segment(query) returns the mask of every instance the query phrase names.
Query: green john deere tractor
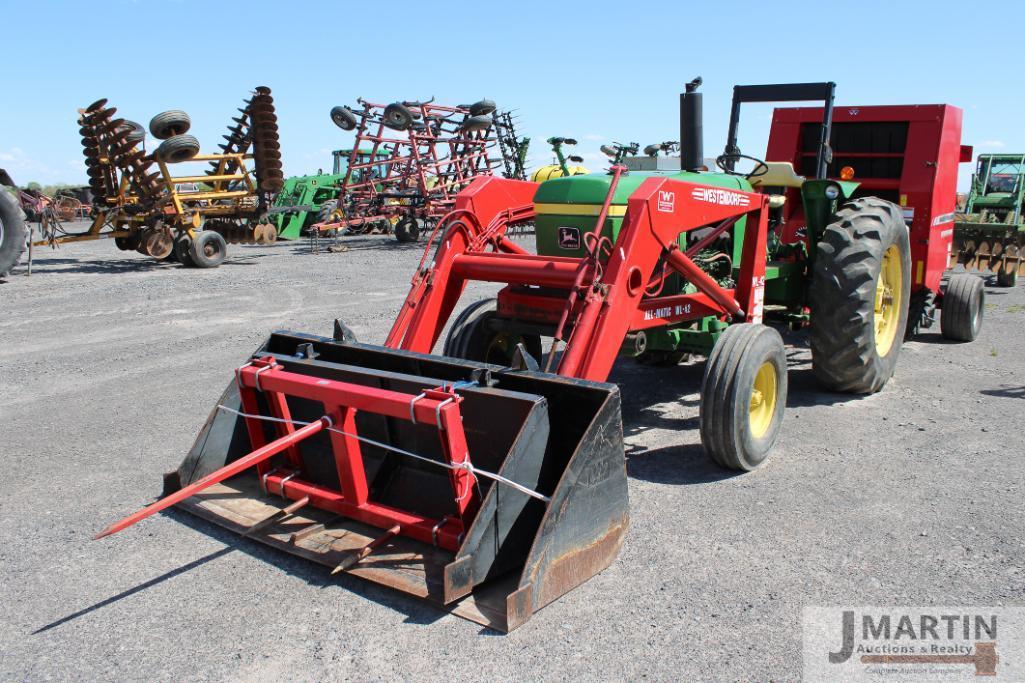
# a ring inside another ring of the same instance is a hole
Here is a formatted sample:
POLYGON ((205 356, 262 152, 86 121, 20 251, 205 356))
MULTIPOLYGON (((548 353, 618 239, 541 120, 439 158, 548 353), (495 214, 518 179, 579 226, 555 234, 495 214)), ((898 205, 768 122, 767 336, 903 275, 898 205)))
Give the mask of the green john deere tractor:
MULTIPOLYGON (((929 245, 947 225, 929 212, 948 204, 952 222, 960 136, 960 110, 949 105, 869 106, 833 111, 835 83, 810 83, 735 87, 726 151, 715 160, 717 171, 707 169, 702 148, 700 80, 695 80, 681 97, 681 170, 620 175, 601 233, 608 249, 615 249, 631 195, 653 174, 723 190, 701 189, 703 201, 716 203, 744 199, 735 190, 768 194, 769 222, 764 280, 753 285, 761 294, 749 315, 794 329, 808 328, 814 375, 827 390, 868 394, 880 390, 893 374, 904 336, 930 324, 937 309, 943 309, 942 334, 954 340, 971 341, 979 332, 983 302, 982 280, 967 274, 954 274, 945 288, 939 283, 947 262, 946 252, 929 245), (819 101, 823 106, 777 109, 765 160, 742 154, 737 143, 741 103, 819 101), (933 181, 913 195, 892 162, 935 169, 933 181), (946 117, 951 125, 933 126, 946 117)), ((534 196, 537 254, 582 259, 596 246, 585 242, 610 190, 611 175, 592 174, 556 178, 540 183, 534 196)), ((670 323, 631 331, 620 353, 651 364, 674 364, 689 354, 709 355, 732 322, 714 314, 695 320, 668 308, 657 317, 670 323)), ((531 299, 543 297, 511 287, 501 292, 485 322, 496 344, 471 344, 465 347, 514 349, 520 342, 531 355, 540 356, 541 338, 552 334, 548 312, 531 299)), ((728 226, 712 226, 679 234, 679 246, 721 287, 732 290, 741 276, 746 216, 728 226)), ((695 286, 666 267, 660 277, 647 284, 646 298, 696 293, 695 286)), ((510 360, 500 356, 472 359, 500 363, 510 360)))
MULTIPOLYGON (((273 221, 277 227, 278 237, 282 239, 297 239, 314 223, 327 221, 337 209, 339 188, 344 179, 352 149, 333 151, 333 168, 331 173, 321 173, 287 178, 272 210, 273 221)), ((360 150, 357 156, 358 163, 368 163, 371 158, 371 150, 360 150)), ((390 153, 380 149, 377 153, 378 158, 386 158, 390 153)), ((374 168, 370 171, 381 173, 381 169, 374 168)))

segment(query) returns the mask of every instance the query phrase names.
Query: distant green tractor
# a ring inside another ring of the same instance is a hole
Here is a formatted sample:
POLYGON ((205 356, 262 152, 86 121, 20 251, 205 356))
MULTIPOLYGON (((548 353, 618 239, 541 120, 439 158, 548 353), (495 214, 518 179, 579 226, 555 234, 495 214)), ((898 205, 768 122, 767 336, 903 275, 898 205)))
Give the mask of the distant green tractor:
POLYGON ((1019 272, 1023 272, 1022 252, 1025 248, 1025 219, 1023 215, 1023 202, 1025 198, 1025 154, 1002 154, 998 155, 979 155, 977 165, 964 211, 955 224, 953 259, 970 269, 996 272, 998 286, 1011 287, 1015 285, 1019 272))
MULTIPOLYGON (((285 180, 284 186, 278 197, 273 210, 273 222, 277 225, 278 237, 282 239, 297 239, 314 223, 328 221, 337 209, 339 189, 344 179, 352 149, 333 151, 333 171, 327 174, 320 172, 314 175, 294 176, 285 180)), ((360 150, 357 157, 360 164, 371 160, 371 150, 360 150)), ((383 150, 378 150, 377 158, 386 158, 389 154, 383 150)), ((381 169, 374 167, 371 172, 380 173, 381 169)))

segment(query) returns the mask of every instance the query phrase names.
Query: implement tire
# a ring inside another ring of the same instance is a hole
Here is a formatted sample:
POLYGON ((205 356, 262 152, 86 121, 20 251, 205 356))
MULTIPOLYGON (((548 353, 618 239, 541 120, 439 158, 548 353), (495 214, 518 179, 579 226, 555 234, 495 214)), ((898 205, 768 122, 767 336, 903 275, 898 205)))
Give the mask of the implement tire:
POLYGON ((732 325, 719 337, 706 364, 701 391, 700 416, 700 435, 702 443, 713 460, 722 467, 735 470, 750 471, 763 463, 775 445, 781 426, 787 398, 787 364, 785 350, 781 336, 775 329, 759 324, 744 323, 732 325))
POLYGON ((18 202, 4 187, 0 185, 0 278, 4 278, 18 262, 25 248, 26 238, 26 228, 22 211, 18 202))
POLYGON ((219 233, 211 230, 205 230, 196 233, 189 252, 193 265, 198 268, 216 268, 226 259, 227 246, 223 236, 219 233))
POLYGON ((965 273, 960 273, 950 276, 942 301, 940 324, 942 337, 955 341, 970 342, 976 339, 981 328, 983 317, 985 292, 982 280, 978 277, 965 273))
POLYGON ((811 316, 810 341, 814 374, 821 384, 833 391, 857 393, 878 392, 893 375, 907 323, 910 294, 910 246, 908 233, 900 207, 875 197, 862 197, 844 204, 825 231, 817 247, 810 294, 811 316))

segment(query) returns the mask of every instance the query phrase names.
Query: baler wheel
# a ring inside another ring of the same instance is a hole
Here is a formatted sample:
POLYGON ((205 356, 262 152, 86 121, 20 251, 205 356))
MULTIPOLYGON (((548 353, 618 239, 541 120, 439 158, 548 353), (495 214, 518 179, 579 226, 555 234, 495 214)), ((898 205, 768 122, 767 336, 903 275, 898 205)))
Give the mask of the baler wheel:
POLYGON ((213 268, 219 266, 225 260, 227 248, 226 242, 221 234, 213 231, 205 230, 196 234, 190 249, 191 260, 197 268, 213 268))
POLYGON ((186 133, 189 129, 191 125, 191 120, 189 116, 186 112, 179 110, 169 110, 156 115, 151 120, 149 126, 151 134, 156 138, 162 140, 166 140, 176 135, 180 135, 186 133))
POLYGON ((787 362, 782 338, 775 329, 759 324, 743 323, 730 326, 717 341, 707 362, 702 385, 700 411, 700 432, 702 444, 716 463, 725 468, 750 471, 764 462, 776 442, 782 422, 787 396, 787 362))
POLYGON ((985 295, 982 278, 966 273, 959 273, 951 276, 943 295, 940 322, 941 333, 944 338, 965 342, 975 341, 980 331, 983 317, 985 295))
POLYGON ((910 294, 910 245, 908 232, 900 207, 875 197, 862 197, 844 204, 824 232, 815 256, 810 298, 812 316, 810 341, 814 375, 829 390, 858 393, 874 393, 882 388, 894 372, 908 318, 910 294))

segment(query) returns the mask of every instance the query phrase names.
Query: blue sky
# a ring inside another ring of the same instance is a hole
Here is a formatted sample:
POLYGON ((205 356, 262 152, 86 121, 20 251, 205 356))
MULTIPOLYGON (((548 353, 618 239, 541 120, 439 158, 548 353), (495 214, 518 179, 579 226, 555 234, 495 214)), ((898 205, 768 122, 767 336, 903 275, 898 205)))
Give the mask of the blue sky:
MULTIPOLYGON (((231 117, 252 86, 271 86, 278 110, 286 175, 330 167, 330 150, 345 147, 352 139, 332 124, 327 113, 334 104, 353 104, 358 96, 381 102, 432 97, 453 104, 489 97, 521 114, 521 132, 535 139, 530 160, 537 166, 549 160, 542 141, 552 135, 576 137, 592 171, 606 166, 597 146, 609 140, 649 143, 678 138, 678 92, 696 74, 705 78, 705 154, 722 150, 733 84, 836 80, 838 105, 952 103, 965 109, 964 142, 979 151, 1025 151, 1025 131, 1019 123, 1023 104, 1014 61, 1003 49, 986 49, 979 39, 994 32, 993 14, 969 11, 967 3, 945 2, 662 2, 433 2, 429 0, 358 3, 326 2, 201 2, 194 0, 98 0, 88 3, 0 0, 5 29, 0 45, 4 93, 0 110, 0 164, 20 183, 85 182, 75 111, 104 96, 126 117, 145 123, 162 109, 185 108, 205 151, 213 151, 231 117)), ((741 149, 758 156, 764 152, 770 109, 753 106, 741 125, 741 149)), ((1025 3, 1001 3, 999 22, 1007 26, 1025 26, 1025 3)), ((971 171, 962 165, 962 187, 971 171)))

